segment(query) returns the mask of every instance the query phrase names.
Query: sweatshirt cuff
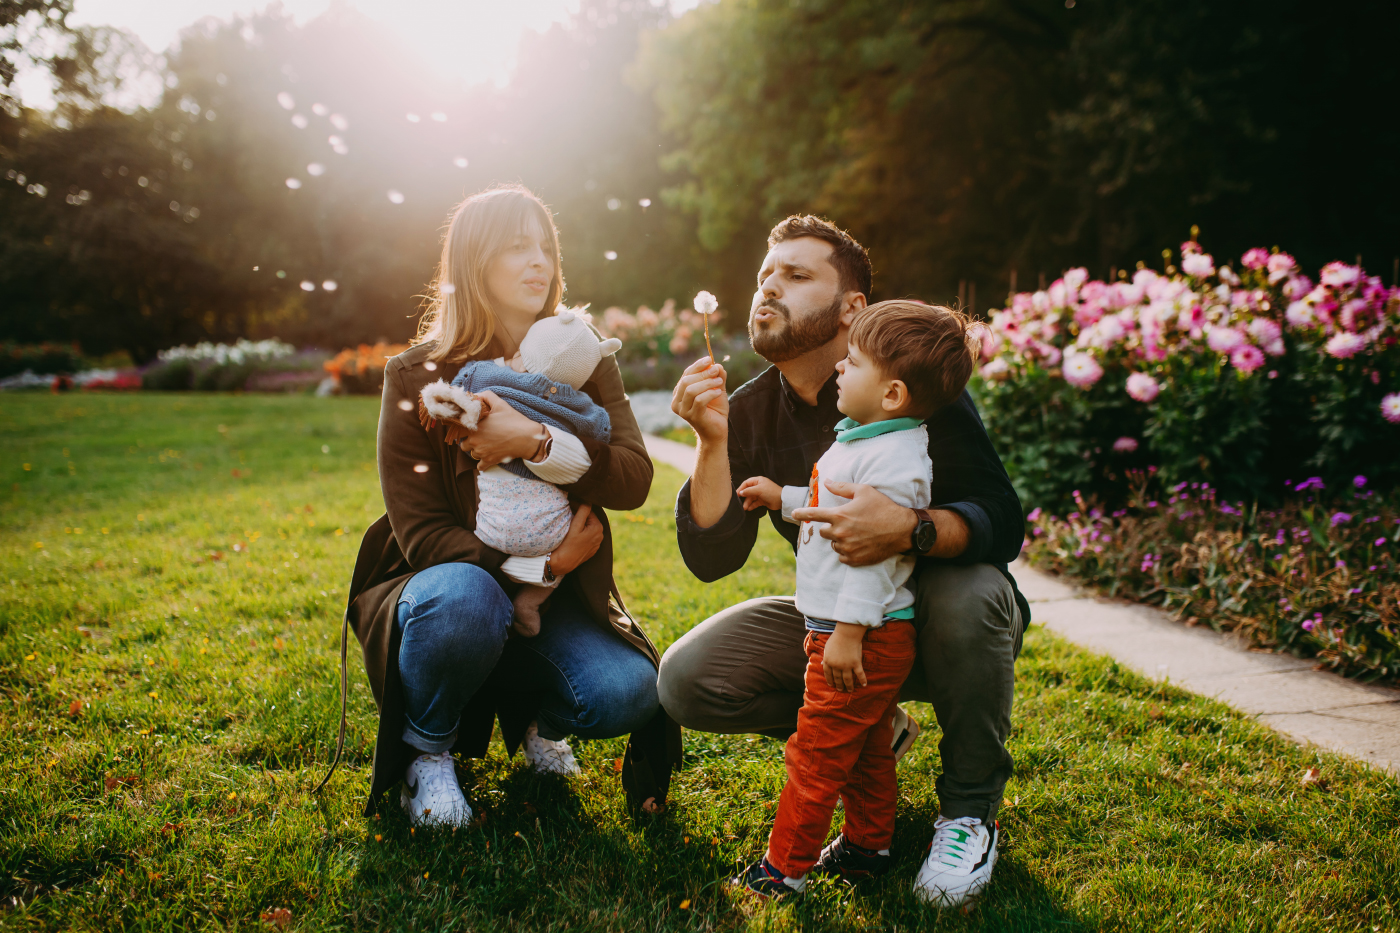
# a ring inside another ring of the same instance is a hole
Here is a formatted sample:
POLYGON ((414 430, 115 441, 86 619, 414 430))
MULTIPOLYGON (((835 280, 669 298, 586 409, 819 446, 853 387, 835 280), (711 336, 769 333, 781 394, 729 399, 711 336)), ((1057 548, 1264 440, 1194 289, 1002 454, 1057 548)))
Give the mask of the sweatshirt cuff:
POLYGON ((804 486, 784 486, 781 490, 781 513, 784 520, 791 523, 797 523, 792 516, 793 509, 805 507, 809 496, 809 488, 804 486))
POLYGON ((690 500, 690 482, 688 478, 677 497, 675 512, 678 533, 687 536, 708 539, 710 544, 714 543, 714 539, 722 539, 744 530, 746 515, 741 499, 733 492, 726 512, 714 525, 703 528, 697 525, 691 517, 690 500))
POLYGON ((985 510, 981 506, 971 502, 957 502, 933 506, 929 508, 952 511, 962 517, 967 525, 969 533, 967 548, 954 560, 959 564, 972 564, 984 562, 992 546, 993 532, 990 518, 985 510))
POLYGON ((565 431, 557 429, 550 425, 544 425, 553 439, 549 456, 541 462, 524 461, 528 469, 543 481, 558 485, 567 485, 578 481, 587 471, 592 464, 591 458, 583 444, 577 437, 565 431))
POLYGON ((502 563, 500 568, 502 573, 512 580, 522 583, 538 585, 545 585, 544 578, 545 565, 549 555, 535 557, 523 557, 513 556, 509 557, 502 563))

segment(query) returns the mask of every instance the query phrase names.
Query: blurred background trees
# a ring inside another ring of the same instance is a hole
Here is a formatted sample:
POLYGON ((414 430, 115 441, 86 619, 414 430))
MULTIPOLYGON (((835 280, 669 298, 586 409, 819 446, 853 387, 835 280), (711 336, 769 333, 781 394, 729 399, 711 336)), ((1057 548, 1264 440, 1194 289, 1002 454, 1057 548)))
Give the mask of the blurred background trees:
MULTIPOLYGON (((1398 136, 1388 108, 1397 80, 1389 8, 1360 2, 1341 10, 1296 2, 924 0, 720 0, 677 17, 643 0, 585 0, 571 21, 525 39, 513 78, 502 87, 453 88, 353 7, 339 6, 301 27, 279 12, 196 24, 160 59, 121 32, 65 27, 69 2, 6 3, 0 34, 40 21, 50 35, 58 105, 51 113, 25 109, 6 94, 0 123, 0 339, 79 341, 90 354, 125 348, 140 362, 172 343, 268 336, 329 347, 411 335, 448 211, 461 197, 497 181, 523 181, 557 210, 571 303, 657 306, 710 287, 741 327, 767 228, 791 210, 817 211, 848 227, 873 251, 876 298, 909 295, 945 302, 976 283, 983 312, 1000 303, 1017 273, 1021 289, 1083 263, 1097 275, 1159 259, 1196 222, 1217 256, 1278 242, 1308 267, 1358 254, 1387 271, 1396 252, 1397 196, 1389 178, 1398 136), (163 81, 157 106, 116 107, 123 81, 163 81)), ((5 69, 26 51, 0 42, 5 69)))

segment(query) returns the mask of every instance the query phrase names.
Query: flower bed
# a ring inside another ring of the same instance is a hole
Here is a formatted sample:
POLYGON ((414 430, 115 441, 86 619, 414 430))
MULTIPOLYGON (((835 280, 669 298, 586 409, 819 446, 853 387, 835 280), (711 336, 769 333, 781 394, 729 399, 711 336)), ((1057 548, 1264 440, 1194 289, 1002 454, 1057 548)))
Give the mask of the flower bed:
MULTIPOLYGON (((323 368, 334 381, 336 390, 347 394, 376 395, 382 393, 384 370, 388 359, 409 349, 409 344, 390 344, 382 341, 374 345, 362 344, 353 349, 345 349, 324 363, 323 368)), ((454 374, 447 374, 445 378, 451 379, 454 374)))
MULTIPOLYGON (((604 337, 615 337, 623 342, 617 356, 627 390, 671 390, 679 379, 684 368, 705 354, 703 331, 705 318, 693 309, 677 309, 674 301, 667 300, 659 311, 641 305, 635 313, 619 307, 610 307, 598 314, 590 314, 586 317, 604 337)), ((763 371, 769 364, 751 350, 746 333, 719 335, 714 333, 713 326, 724 317, 721 309, 710 312, 714 353, 726 366, 730 391, 763 371)))
POLYGON ((1400 680, 1400 579, 1395 552, 1400 540, 1400 509, 1395 498, 1376 493, 1365 476, 1354 476, 1343 495, 1329 497, 1325 481, 1315 476, 1290 485, 1288 503, 1272 510, 1225 500, 1207 483, 1163 484, 1157 471, 1132 471, 1127 502, 1112 512, 1074 490, 1072 510, 1061 518, 1037 507, 1028 516, 1027 558, 1044 569, 1070 574, 1106 593, 1164 606, 1187 621, 1245 633, 1255 644, 1317 658, 1328 667, 1367 679, 1400 680))
POLYGON ((1400 344, 1400 289, 1389 288, 1357 266, 1331 262, 1313 283, 1287 253, 1250 249, 1235 268, 1217 264, 1194 239, 1181 245, 1180 268, 1169 264, 1164 275, 1145 268, 1114 282, 1091 281, 1085 269, 1072 269, 1042 292, 1015 294, 984 331, 983 364, 972 388, 1024 503, 1066 509, 1076 488, 1116 503, 1128 496, 1130 471, 1155 466, 1165 483, 1211 483, 1232 498, 1277 502, 1285 481, 1316 474, 1333 486, 1360 472, 1386 490, 1400 481, 1400 344))

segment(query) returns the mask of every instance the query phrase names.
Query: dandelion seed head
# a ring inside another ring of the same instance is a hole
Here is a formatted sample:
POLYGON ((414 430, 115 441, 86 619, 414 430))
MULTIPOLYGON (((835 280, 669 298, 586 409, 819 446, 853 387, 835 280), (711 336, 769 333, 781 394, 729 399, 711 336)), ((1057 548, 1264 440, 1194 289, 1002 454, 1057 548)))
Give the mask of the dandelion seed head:
POLYGON ((405 202, 405 197, 403 193, 395 189, 391 189, 387 192, 387 196, 390 202, 394 204, 401 204, 405 202))
POLYGON ((609 250, 604 252, 604 258, 609 261, 617 260, 619 254, 613 250, 609 250))
POLYGON ((337 290, 338 284, 334 279, 326 279, 321 284, 322 289, 328 292, 333 292, 337 290))
POLYGON ((464 169, 468 167, 469 161, 466 157, 458 156, 453 160, 453 164, 460 169, 464 169))
POLYGON ((315 283, 309 280, 303 280, 300 284, 300 288, 304 291, 310 292, 316 289, 315 283))
POLYGON ((320 176, 324 174, 325 170, 324 164, 316 162, 314 162, 307 165, 307 173, 313 176, 320 176))
POLYGON ((309 124, 308 118, 302 114, 296 114, 291 118, 291 122, 297 129, 305 129, 309 124))
POLYGON ((288 93, 284 91, 277 94, 277 101, 282 108, 286 110, 293 110, 295 106, 294 98, 288 93))
POLYGON ((303 183, 299 178, 291 177, 286 179, 285 183, 287 188, 294 190, 301 188, 303 183))

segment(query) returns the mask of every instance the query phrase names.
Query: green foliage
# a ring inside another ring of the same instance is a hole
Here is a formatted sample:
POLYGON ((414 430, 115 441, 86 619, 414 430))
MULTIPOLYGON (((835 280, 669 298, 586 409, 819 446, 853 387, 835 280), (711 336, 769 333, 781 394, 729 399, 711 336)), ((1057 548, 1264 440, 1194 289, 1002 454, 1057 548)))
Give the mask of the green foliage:
POLYGON ((1277 510, 1231 505, 1203 484, 1165 486, 1154 477, 1137 472, 1126 507, 1108 514, 1093 499, 1075 496, 1074 509, 1062 518, 1038 508, 1031 513, 1029 559, 1046 568, 1072 575, 1113 595, 1158 604, 1221 631, 1238 630, 1261 646, 1319 658, 1327 667, 1368 680, 1400 681, 1400 569, 1395 556, 1400 544, 1400 513, 1395 499, 1370 492, 1368 477, 1355 478, 1350 495, 1324 494, 1320 480, 1307 483, 1277 510))
POLYGON ((1177 241, 1193 222, 1205 226, 1226 252, 1239 253, 1265 236, 1294 245, 1309 266, 1343 255, 1393 256, 1386 218, 1396 212, 1396 192, 1380 184, 1397 141, 1385 91, 1400 78, 1384 47, 1390 16, 1383 4, 1365 3, 1339 18, 1317 5, 1120 0, 1050 5, 991 0, 930 3, 913 0, 731 0, 702 6, 645 44, 638 73, 655 91, 664 126, 676 139, 667 164, 685 173, 666 190, 670 201, 697 215, 701 242, 711 249, 758 241, 769 225, 790 211, 826 212, 873 250, 878 298, 915 294, 944 302, 964 279, 983 284, 982 296, 1000 296, 1014 270, 1023 284, 1088 257, 1097 274, 1154 258, 1161 243, 1177 241), (1339 106, 1349 115, 1333 125, 1363 126, 1382 135, 1351 153, 1319 145, 1308 114, 1335 116, 1339 106), (1367 196, 1338 195, 1337 178, 1358 179, 1367 196))
POLYGON ((21 344, 7 341, 0 345, 0 379, 29 370, 37 374, 74 373, 83 368, 84 361, 79 348, 73 345, 53 344, 21 344))
MULTIPOLYGON (((0 885, 6 930, 267 930, 260 913, 289 908, 294 929, 669 930, 1173 930, 1184 916, 1202 928, 1323 930, 1396 926, 1400 789, 1394 777, 1315 749, 1302 749, 1222 705, 1137 676, 1032 627, 1019 662, 1011 748, 1018 765, 1001 812, 1002 849, 993 884, 975 911, 944 916, 916 901, 909 887, 937 815, 938 727, 928 706, 912 707, 927 731, 903 763, 892 875, 853 892, 818 885, 800 905, 752 905, 728 893, 726 878, 763 852, 783 777, 782 744, 765 738, 690 733, 666 818, 633 822, 614 771, 623 741, 575 742, 584 774, 566 781, 537 775, 494 743, 486 759, 459 762, 458 775, 482 823, 454 834, 411 830, 392 802, 377 820, 362 815, 377 718, 352 645, 347 760, 320 798, 308 793, 323 774, 336 736, 339 616, 361 529, 380 513, 372 442, 378 405, 370 400, 146 394, 17 397, 0 409, 8 488, 0 518, 0 695, 0 885), (1324 780, 1303 788, 1298 779, 1312 766, 1324 780)), ((660 466, 650 502, 635 513, 612 513, 620 586, 628 604, 662 649, 699 620, 746 597, 791 591, 793 553, 769 529, 744 570, 707 586, 687 575, 676 552, 670 511, 682 476, 660 466)))

